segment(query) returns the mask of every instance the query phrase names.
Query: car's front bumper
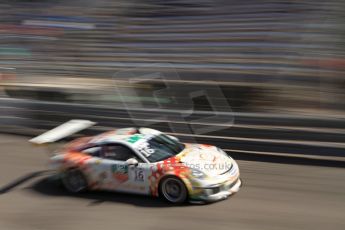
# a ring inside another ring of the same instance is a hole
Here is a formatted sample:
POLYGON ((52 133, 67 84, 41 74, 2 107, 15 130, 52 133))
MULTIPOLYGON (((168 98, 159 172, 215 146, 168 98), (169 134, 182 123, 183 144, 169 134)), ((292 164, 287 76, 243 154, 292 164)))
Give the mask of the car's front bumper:
POLYGON ((200 188, 202 192, 199 194, 195 196, 190 197, 190 202, 194 203, 205 202, 213 202, 226 199, 227 198, 234 193, 238 192, 242 184, 241 180, 239 177, 236 181, 229 183, 218 184, 211 187, 208 187, 200 188))

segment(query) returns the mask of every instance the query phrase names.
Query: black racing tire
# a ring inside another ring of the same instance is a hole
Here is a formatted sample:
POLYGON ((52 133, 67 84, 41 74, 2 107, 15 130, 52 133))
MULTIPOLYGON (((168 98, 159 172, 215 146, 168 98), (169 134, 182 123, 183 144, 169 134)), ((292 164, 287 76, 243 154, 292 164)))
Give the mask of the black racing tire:
POLYGON ((183 181, 177 177, 173 176, 169 176, 162 179, 159 185, 159 191, 160 197, 169 202, 169 203, 180 204, 184 203, 187 200, 188 196, 188 191, 183 181))
POLYGON ((80 170, 73 168, 74 169, 69 169, 64 172, 61 179, 62 183, 64 187, 68 192, 75 193, 79 193, 87 190, 88 184, 86 179, 84 175, 80 170))

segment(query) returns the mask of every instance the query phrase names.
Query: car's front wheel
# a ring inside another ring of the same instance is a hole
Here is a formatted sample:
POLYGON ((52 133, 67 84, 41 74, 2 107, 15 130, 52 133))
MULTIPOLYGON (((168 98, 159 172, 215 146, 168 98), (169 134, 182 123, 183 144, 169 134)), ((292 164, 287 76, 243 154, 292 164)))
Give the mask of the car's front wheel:
POLYGON ((171 177, 164 178, 160 184, 160 194, 166 201, 177 204, 180 204, 185 202, 187 198, 188 194, 187 189, 183 181, 176 177, 171 176, 171 177))
POLYGON ((66 189, 67 190, 72 193, 76 193, 84 191, 87 189, 87 181, 85 177, 81 171, 77 169, 70 169, 63 173, 62 178, 62 182, 64 186, 66 189))

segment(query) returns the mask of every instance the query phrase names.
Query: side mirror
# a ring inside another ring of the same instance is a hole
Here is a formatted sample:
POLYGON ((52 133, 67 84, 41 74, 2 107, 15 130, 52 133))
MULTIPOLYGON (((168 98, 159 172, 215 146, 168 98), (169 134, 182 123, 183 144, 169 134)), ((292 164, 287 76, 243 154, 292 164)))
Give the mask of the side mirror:
POLYGON ((134 158, 129 158, 131 159, 126 160, 126 164, 130 166, 137 166, 139 164, 138 160, 134 158))

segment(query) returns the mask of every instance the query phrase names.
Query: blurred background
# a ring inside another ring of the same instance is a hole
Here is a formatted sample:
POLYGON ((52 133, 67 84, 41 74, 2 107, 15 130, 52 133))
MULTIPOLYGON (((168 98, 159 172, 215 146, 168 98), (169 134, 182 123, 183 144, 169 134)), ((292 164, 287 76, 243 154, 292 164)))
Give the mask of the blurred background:
POLYGON ((336 0, 75 0, 0 0, 0 203, 0 229, 115 229, 175 229, 179 227, 194 229, 288 229, 344 229, 345 109, 345 1, 336 0), (71 196, 46 177, 46 150, 34 148, 28 144, 28 139, 71 119, 86 119, 98 122, 96 126, 82 134, 93 134, 115 128, 144 126, 158 129, 178 137, 183 141, 205 143, 219 146, 236 159, 239 164, 244 185, 239 193, 228 200, 207 206, 172 207, 153 198, 99 192, 71 196))
MULTIPOLYGON (((222 89, 234 111, 239 111, 292 114, 305 114, 319 116, 342 116, 344 111, 345 80, 343 75, 345 66, 345 33, 344 20, 345 4, 340 1, 325 2, 316 0, 288 1, 234 1, 210 0, 194 1, 170 0, 166 1, 154 0, 133 0, 63 1, 24 0, 8 1, 2 0, 0 7, 0 31, 1 35, 0 52, 0 64, 2 68, 16 68, 11 74, 3 70, 1 83, 4 85, 6 94, 12 97, 64 102, 77 102, 93 104, 112 104, 119 100, 108 85, 115 72, 154 64, 163 71, 169 65, 174 68, 182 80, 188 80, 205 87, 202 83, 206 81, 216 82, 222 89)), ((151 90, 153 85, 147 83, 146 90, 151 90)), ((118 80, 122 79, 121 75, 117 75, 118 80)), ((161 103, 170 103, 167 99, 161 103)))
POLYGON ((316 0, 288 1, 257 0, 241 1, 204 0, 200 1, 120 0, 67 0, 46 1, 40 0, 22 0, 10 1, 2 0, 0 4, 0 63, 2 95, 0 123, 5 131, 22 132, 32 128, 36 130, 44 130, 73 118, 86 118, 99 121, 99 128, 147 125, 187 137, 193 134, 208 134, 196 137, 209 139, 213 136, 224 137, 240 151, 285 152, 294 152, 290 145, 308 145, 307 153, 314 155, 335 155, 344 147, 345 77, 345 39, 345 3, 338 1, 325 2, 316 0), (206 131, 196 133, 192 125, 206 126, 206 131), (282 144, 289 144, 289 149, 275 146, 277 141, 282 144), (272 149, 267 149, 267 144, 273 144, 272 149), (201 90, 201 94, 191 95, 201 90), (324 151, 318 147, 328 147, 324 151))

